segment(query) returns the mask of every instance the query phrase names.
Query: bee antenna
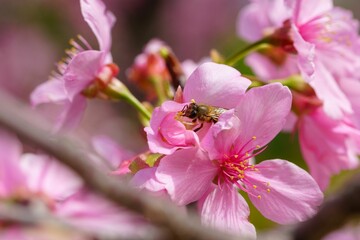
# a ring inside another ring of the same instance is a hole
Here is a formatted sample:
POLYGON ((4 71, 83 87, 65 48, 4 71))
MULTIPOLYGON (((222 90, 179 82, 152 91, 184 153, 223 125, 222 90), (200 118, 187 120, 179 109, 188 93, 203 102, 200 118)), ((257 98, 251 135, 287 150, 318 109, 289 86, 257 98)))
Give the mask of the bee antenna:
POLYGON ((189 107, 190 106, 186 105, 182 108, 181 112, 185 112, 189 107))

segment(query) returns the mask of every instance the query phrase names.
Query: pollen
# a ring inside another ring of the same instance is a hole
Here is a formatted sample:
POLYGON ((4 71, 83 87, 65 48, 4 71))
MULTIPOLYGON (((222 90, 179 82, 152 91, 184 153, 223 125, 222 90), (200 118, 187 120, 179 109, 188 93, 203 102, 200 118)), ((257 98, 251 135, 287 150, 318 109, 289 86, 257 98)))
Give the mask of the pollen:
POLYGON ((261 146, 260 145, 256 145, 256 147, 258 150, 261 146))
POLYGON ((236 154, 236 155, 233 156, 236 158, 238 158, 240 156, 236 154))
POLYGON ((270 188, 266 189, 268 193, 270 193, 270 189, 268 189, 270 188))
POLYGON ((255 185, 252 186, 254 187, 252 188, 257 189, 257 186, 255 185))
POLYGON ((261 195, 258 195, 257 198, 261 200, 261 195))
POLYGON ((253 136, 252 139, 255 140, 258 138, 255 136, 253 136))

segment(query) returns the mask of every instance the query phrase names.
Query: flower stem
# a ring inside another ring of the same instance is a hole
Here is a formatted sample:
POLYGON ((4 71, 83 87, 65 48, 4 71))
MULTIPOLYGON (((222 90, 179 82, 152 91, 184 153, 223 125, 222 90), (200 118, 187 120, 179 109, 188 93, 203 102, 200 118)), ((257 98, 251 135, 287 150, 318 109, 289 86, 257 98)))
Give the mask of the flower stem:
POLYGON ((246 56, 252 52, 268 47, 270 43, 269 42, 269 38, 266 38, 266 37, 246 47, 235 54, 225 61, 224 64, 231 66, 233 66, 242 59, 246 56))
POLYGON ((146 121, 149 121, 151 117, 151 113, 145 107, 128 89, 123 83, 118 80, 114 81, 112 81, 112 83, 107 86, 104 90, 104 93, 112 99, 115 100, 123 100, 125 101, 134 107, 142 116, 146 121))
POLYGON ((160 104, 167 100, 163 83, 162 79, 156 76, 152 76, 151 78, 150 76, 150 81, 152 84, 155 90, 158 100, 158 105, 162 105, 160 104))

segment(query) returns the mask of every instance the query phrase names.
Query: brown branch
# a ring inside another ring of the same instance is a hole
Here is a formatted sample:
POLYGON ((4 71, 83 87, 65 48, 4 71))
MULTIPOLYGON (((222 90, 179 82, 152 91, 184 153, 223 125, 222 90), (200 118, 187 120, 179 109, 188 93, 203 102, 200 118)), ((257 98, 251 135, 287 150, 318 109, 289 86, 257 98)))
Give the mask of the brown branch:
POLYGON ((309 220, 298 225, 294 232, 294 240, 318 240, 325 236, 329 233, 343 226, 346 222, 352 218, 360 215, 360 173, 351 179, 347 182, 339 193, 329 198, 321 207, 317 214, 309 220))
POLYGON ((206 240, 217 239, 238 239, 236 237, 202 226, 197 218, 191 214, 187 215, 171 204, 144 193, 140 193, 126 184, 109 176, 94 165, 85 152, 83 148, 73 136, 57 135, 51 133, 51 126, 27 107, 5 93, 0 92, 0 125, 12 131, 22 138, 28 140, 56 158, 76 172, 84 181, 89 188, 100 194, 120 206, 125 207, 144 216, 152 222, 169 230, 171 234, 168 239, 202 239, 206 240))

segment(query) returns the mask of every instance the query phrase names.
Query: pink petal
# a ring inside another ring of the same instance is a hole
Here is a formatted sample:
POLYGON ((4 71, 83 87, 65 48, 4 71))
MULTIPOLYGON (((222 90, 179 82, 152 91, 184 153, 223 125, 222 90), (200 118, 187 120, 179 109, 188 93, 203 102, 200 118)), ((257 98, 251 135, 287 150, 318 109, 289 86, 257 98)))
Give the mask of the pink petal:
POLYGON ((60 102, 68 99, 67 93, 66 93, 63 80, 61 79, 52 79, 47 81, 36 87, 34 91, 32 92, 30 97, 31 103, 34 106, 44 103, 53 102, 60 102))
POLYGON ((256 238, 256 232, 254 227, 248 220, 250 212, 247 204, 243 197, 239 194, 235 188, 229 185, 216 186, 209 194, 208 194, 204 200, 200 209, 201 220, 203 224, 207 225, 211 227, 216 227, 222 230, 248 237, 252 238, 256 238))
POLYGON ((273 33, 270 31, 282 26, 283 22, 290 17, 289 9, 287 8, 282 0, 259 0, 257 1, 251 1, 251 3, 241 9, 240 13, 237 20, 237 31, 238 35, 248 41, 255 41, 259 40, 264 37, 268 34, 273 33))
POLYGON ((298 72, 297 57, 294 55, 287 54, 284 62, 280 65, 273 62, 270 58, 258 53, 254 53, 247 56, 245 60, 246 64, 250 66, 257 76, 259 76, 261 80, 267 81, 275 79, 286 78, 298 72))
POLYGON ((221 115, 218 122, 211 127, 206 135, 201 142, 201 146, 208 152, 210 159, 217 159, 222 158, 224 153, 228 154, 239 136, 241 134, 240 129, 240 121, 238 117, 234 115, 234 110, 229 110, 221 115))
POLYGON ((101 69, 104 65, 104 52, 92 50, 87 50, 89 51, 84 51, 78 54, 71 60, 66 69, 63 76, 64 81, 66 90, 68 94, 70 100, 73 100, 75 96, 82 92, 85 88, 96 80, 97 75, 101 69))
POLYGON ((161 161, 155 174, 156 178, 161 182, 164 183, 167 190, 172 200, 181 205, 185 205, 198 200, 208 189, 211 185, 211 183, 217 172, 217 167, 212 164, 205 152, 197 148, 193 148, 191 149, 185 149, 179 150, 170 155, 164 157, 161 161))
POLYGON ((300 118, 299 125, 299 138, 301 150, 305 160, 309 166, 310 172, 313 177, 318 183, 322 189, 326 189, 329 183, 330 177, 338 173, 342 170, 356 168, 359 164, 358 158, 359 150, 359 138, 354 135, 358 130, 341 119, 337 120, 330 118, 320 109, 311 114, 300 118), (339 131, 339 129, 344 129, 346 130, 339 131))
POLYGON ((325 236, 322 240, 358 240, 360 235, 360 229, 358 225, 354 224, 355 225, 350 224, 349 225, 336 230, 325 236))
POLYGON ((196 102, 214 106, 230 109, 235 107, 246 90, 251 83, 251 81, 241 76, 240 72, 233 68, 225 65, 208 62, 201 65, 192 73, 186 83, 183 94, 185 102, 190 102, 193 98, 196 102))
POLYGON ((122 236, 125 238, 131 236, 139 236, 144 234, 142 227, 145 226, 145 221, 140 217, 116 206, 104 199, 96 195, 86 191, 82 191, 60 203, 56 210, 56 214, 69 222, 76 227, 93 233, 103 233, 99 235, 111 233, 117 236, 122 236))
POLYGON ((359 130, 360 128, 360 82, 356 79, 351 79, 344 77, 339 80, 339 85, 341 89, 349 100, 352 106, 352 108, 354 112, 354 121, 356 121, 356 125, 359 130))
POLYGON ((323 199, 323 195, 317 184, 311 176, 306 171, 287 161, 277 159, 264 161, 255 166, 260 171, 246 171, 245 177, 251 185, 248 185, 249 198, 264 216, 280 224, 290 224, 299 221, 303 221, 314 214, 317 210, 323 199), (262 198, 258 198, 259 194, 262 198))
POLYGON ((150 168, 146 168, 139 171, 135 174, 131 180, 131 185, 141 189, 145 189, 151 192, 156 193, 160 195, 165 195, 166 193, 165 184, 164 184, 157 179, 156 176, 157 167, 154 167, 150 168))
POLYGON ((333 8, 333 5, 332 0, 312 1, 314 0, 286 0, 286 3, 293 8, 293 17, 294 21, 297 25, 301 25, 306 23, 315 18, 329 11, 333 8))
POLYGON ((30 154, 24 154, 21 158, 21 168, 26 175, 27 180, 27 184, 29 188, 32 192, 38 192, 43 193, 47 196, 55 200, 61 200, 65 199, 73 194, 77 191, 82 187, 82 180, 75 175, 72 171, 61 165, 55 160, 45 155, 37 155, 28 153, 30 154))
POLYGON ((131 156, 135 155, 129 151, 124 149, 112 139, 107 136, 103 135, 101 136, 97 136, 92 138, 92 144, 96 152, 106 160, 107 160, 113 170, 120 166, 123 161, 128 160, 131 156))
POLYGON ((80 0, 82 14, 84 19, 88 24, 94 33, 99 43, 100 48, 101 52, 102 50, 107 56, 110 51, 112 39, 111 36, 111 30, 116 20, 115 16, 111 12, 107 10, 105 4, 100 0, 80 0))
POLYGON ((292 24, 290 33, 293 41, 294 42, 294 46, 297 52, 298 66, 303 77, 309 81, 314 78, 313 77, 315 69, 314 58, 315 60, 315 44, 305 41, 298 29, 294 24, 292 24))
POLYGON ((18 190, 23 190, 26 186, 26 180, 19 166, 20 155, 22 151, 22 146, 20 142, 15 138, 15 136, 5 131, 0 129, 0 190, 0 197, 7 197, 18 190))
POLYGON ((149 149, 153 152, 165 154, 170 154, 180 148, 191 148, 198 145, 199 140, 197 134, 191 130, 187 130, 185 126, 179 121, 175 119, 177 112, 181 111, 184 105, 172 101, 168 101, 163 103, 160 107, 156 108, 153 113, 150 122, 150 127, 146 127, 145 130, 148 139, 149 149))
POLYGON ((261 87, 253 88, 245 94, 240 103, 236 108, 235 114, 237 115, 240 120, 240 126, 238 131, 240 135, 237 141, 238 148, 251 141, 246 148, 251 148, 257 145, 262 146, 266 145, 270 141, 280 132, 286 122, 286 118, 290 111, 292 98, 291 94, 288 88, 283 86, 279 83, 274 83, 261 87))
POLYGON ((316 62, 316 68, 314 78, 309 84, 312 86, 315 91, 318 98, 323 101, 323 106, 324 110, 330 117, 334 118, 339 119, 343 117, 345 113, 353 113, 352 108, 350 103, 347 97, 342 91, 340 87, 336 82, 334 78, 321 62, 316 62))
POLYGON ((57 120, 56 123, 55 130, 69 130, 74 128, 78 125, 81 120, 86 107, 86 98, 81 95, 79 95, 74 98, 72 102, 65 102, 64 107, 61 114, 57 120))

